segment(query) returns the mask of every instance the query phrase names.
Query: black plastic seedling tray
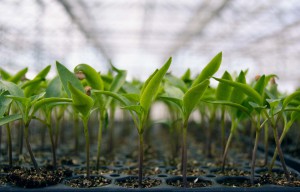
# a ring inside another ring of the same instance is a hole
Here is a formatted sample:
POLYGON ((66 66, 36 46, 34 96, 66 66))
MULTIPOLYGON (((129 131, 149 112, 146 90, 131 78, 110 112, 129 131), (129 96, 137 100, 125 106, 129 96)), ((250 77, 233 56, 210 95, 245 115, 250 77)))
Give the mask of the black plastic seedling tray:
MULTIPOLYGON (((300 191, 300 187, 290 187, 274 185, 270 185, 270 184, 253 187, 240 187, 228 186, 221 184, 224 180, 228 181, 232 180, 236 181, 240 181, 249 180, 249 176, 223 176, 215 173, 220 169, 203 166, 198 168, 204 172, 204 174, 200 176, 192 176, 188 177, 188 180, 193 181, 205 181, 210 183, 211 185, 206 187, 192 188, 185 188, 177 187, 167 184, 171 181, 177 180, 181 180, 181 177, 168 174, 168 170, 172 169, 174 167, 163 167, 159 167, 160 174, 149 176, 149 178, 154 179, 160 180, 161 184, 152 188, 143 189, 133 188, 125 188, 115 184, 118 182, 129 178, 133 178, 137 176, 120 174, 116 173, 108 174, 103 174, 102 176, 112 181, 107 185, 102 187, 86 188, 73 188, 64 184, 66 181, 75 177, 78 177, 78 175, 73 177, 67 178, 62 182, 56 185, 42 188, 31 188, 27 189, 9 185, 7 184, 0 187, 0 192, 9 191, 75 191, 137 191, 156 191, 154 192, 163 191, 197 191, 201 192, 222 191, 253 191, 257 192, 264 191, 300 191)), ((255 177, 259 177, 261 171, 266 170, 263 168, 256 168, 256 172, 255 177)), ((250 172, 250 169, 246 164, 241 170, 245 172, 250 172)), ((291 168, 289 168, 290 171, 299 177, 299 172, 291 168)), ((280 170, 279 168, 272 170, 275 172, 280 170)), ((113 167, 105 167, 110 169, 113 167)))

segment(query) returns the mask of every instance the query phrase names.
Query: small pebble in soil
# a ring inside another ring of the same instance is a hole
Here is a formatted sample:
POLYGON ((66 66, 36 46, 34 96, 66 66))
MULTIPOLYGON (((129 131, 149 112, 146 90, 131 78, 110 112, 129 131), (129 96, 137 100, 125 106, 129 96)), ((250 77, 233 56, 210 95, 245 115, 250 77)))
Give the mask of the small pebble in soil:
POLYGON ((111 180, 108 179, 101 176, 91 176, 90 178, 84 177, 83 176, 81 177, 74 178, 72 179, 66 180, 65 185, 76 188, 86 188, 97 187, 101 187, 107 185, 111 183, 111 180))
MULTIPOLYGON (((139 188, 138 179, 139 178, 132 177, 134 178, 129 178, 118 180, 116 181, 116 185, 118 185, 122 187, 131 188, 139 188)), ((161 184, 161 181, 156 179, 146 178, 142 180, 142 188, 151 188, 157 186, 161 184)))

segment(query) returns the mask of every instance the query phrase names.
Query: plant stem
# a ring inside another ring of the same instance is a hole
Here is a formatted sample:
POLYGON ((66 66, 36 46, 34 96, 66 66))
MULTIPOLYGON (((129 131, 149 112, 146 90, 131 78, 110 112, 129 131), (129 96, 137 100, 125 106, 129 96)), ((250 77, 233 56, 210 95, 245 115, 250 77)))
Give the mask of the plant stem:
POLYGON ((102 138, 102 134, 103 128, 104 128, 106 124, 105 119, 105 114, 106 116, 105 112, 101 113, 100 114, 100 120, 98 133, 98 137, 97 152, 97 157, 96 168, 98 171, 100 164, 100 154, 101 150, 102 138))
POLYGON ((25 123, 25 142, 26 146, 31 158, 31 160, 35 169, 38 170, 38 165, 32 151, 31 146, 29 142, 28 131, 29 133, 29 123, 25 123))
POLYGON ((226 142, 225 139, 225 109, 226 108, 222 107, 221 116, 221 139, 222 149, 222 153, 224 153, 225 149, 226 142))
POLYGON ((18 137, 19 143, 19 154, 20 156, 23 152, 23 144, 24 134, 24 130, 21 122, 19 125, 18 137))
POLYGON ((255 167, 256 157, 257 148, 259 140, 260 130, 261 129, 257 128, 255 136, 255 140, 253 149, 252 154, 251 170, 251 184, 254 184, 254 171, 255 167))
POLYGON ((83 119, 84 131, 86 143, 86 169, 87 173, 86 173, 88 180, 90 177, 90 162, 89 158, 90 154, 90 143, 89 136, 88 123, 88 119, 83 119))
POLYGON ((61 122, 61 118, 59 116, 56 122, 55 120, 55 138, 54 145, 57 150, 58 145, 59 131, 59 126, 61 122))
POLYGON ((50 139, 51 143, 52 152, 53 162, 53 166, 55 170, 57 166, 56 157, 56 148, 53 136, 53 132, 51 124, 51 111, 50 113, 47 118, 48 118, 47 120, 47 122, 48 120, 47 125, 49 132, 50 139))
POLYGON ((144 154, 143 147, 143 134, 141 133, 139 133, 139 163, 138 180, 139 188, 142 188, 143 171, 143 154, 144 156, 143 152, 144 154))
POLYGON ((269 129, 268 125, 266 122, 264 129, 265 129, 264 132, 264 138, 265 152, 265 159, 264 166, 267 166, 268 162, 268 139, 269 133, 268 135, 269 129))
POLYGON ((223 154, 222 161, 222 170, 223 174, 225 170, 225 164, 229 148, 232 141, 232 138, 234 134, 236 127, 237 124, 236 121, 232 120, 231 128, 229 136, 227 140, 225 149, 223 154))
POLYGON ((286 165, 283 154, 283 152, 282 152, 279 140, 277 130, 275 126, 273 128, 274 137, 276 144, 277 149, 280 160, 285 174, 286 179, 289 181, 290 180, 290 176, 288 171, 286 165))
POLYGON ((74 144, 75 148, 75 154, 77 154, 79 150, 79 133, 80 135, 79 130, 79 122, 78 124, 79 120, 78 115, 75 115, 74 120, 74 124, 75 136, 74 134, 75 140, 74 140, 75 142, 75 146, 74 144))
POLYGON ((188 122, 186 119, 183 124, 183 141, 182 146, 183 144, 182 149, 182 167, 183 183, 183 187, 185 187, 186 188, 188 183, 187 182, 187 130, 188 122))
POLYGON ((207 157, 210 158, 212 157, 212 148, 211 150, 212 146, 211 147, 212 143, 212 132, 214 128, 215 122, 215 117, 216 115, 215 110, 216 109, 212 110, 211 115, 209 121, 209 126, 207 132, 207 139, 206 154, 207 157))
POLYGON ((11 133, 10 124, 9 122, 6 126, 8 136, 7 140, 8 144, 8 155, 9 163, 9 167, 12 167, 13 163, 12 162, 12 146, 11 133))

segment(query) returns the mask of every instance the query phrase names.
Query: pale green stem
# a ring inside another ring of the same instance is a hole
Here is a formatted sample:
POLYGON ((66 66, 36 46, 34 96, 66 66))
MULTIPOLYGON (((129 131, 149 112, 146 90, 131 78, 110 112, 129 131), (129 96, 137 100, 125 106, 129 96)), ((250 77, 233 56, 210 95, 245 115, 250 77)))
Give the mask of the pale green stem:
POLYGON ((88 179, 90 178, 90 143, 89 136, 88 123, 88 119, 83 119, 84 131, 86 143, 86 172, 87 170, 86 174, 88 179))
POLYGON ((12 167, 13 164, 12 159, 12 146, 11 133, 10 124, 9 122, 6 126, 8 138, 7 137, 8 147, 8 155, 9 163, 9 167, 12 167))
POLYGON ((35 169, 38 170, 38 165, 35 158, 30 145, 29 140, 29 135, 28 137, 29 131, 29 123, 25 123, 25 133, 24 131, 25 135, 25 140, 26 146, 31 158, 31 160, 35 169))
POLYGON ((48 113, 47 120, 47 125, 49 133, 51 144, 52 151, 53 165, 53 166, 55 170, 57 166, 56 157, 56 148, 53 136, 53 133, 51 119, 51 111, 49 115, 48 113))
POLYGON ((100 120, 98 134, 97 152, 97 157, 96 168, 98 171, 100 164, 100 155, 101 151, 102 137, 103 128, 104 128, 106 124, 105 119, 105 112, 102 113, 104 114, 100 113, 100 120))
POLYGON ((225 149, 223 154, 222 161, 222 172, 224 172, 225 168, 225 164, 228 152, 232 139, 233 136, 236 128, 237 123, 235 123, 237 122, 233 120, 231 126, 231 128, 229 136, 227 140, 225 149))
POLYGON ((182 154, 183 155, 182 158, 182 167, 183 183, 183 187, 185 187, 186 188, 188 184, 187 181, 187 134, 188 120, 185 120, 183 124, 183 133, 182 154))
POLYGON ((138 168, 139 166, 138 175, 138 182, 139 188, 142 188, 143 172, 143 158, 144 154, 143 143, 143 134, 141 133, 139 133, 139 163, 138 168))

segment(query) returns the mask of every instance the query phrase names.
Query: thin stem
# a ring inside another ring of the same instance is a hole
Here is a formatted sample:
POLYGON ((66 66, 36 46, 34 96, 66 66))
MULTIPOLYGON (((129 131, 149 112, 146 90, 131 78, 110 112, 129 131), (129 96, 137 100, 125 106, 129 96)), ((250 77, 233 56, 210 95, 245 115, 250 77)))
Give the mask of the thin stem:
POLYGON ((221 137, 222 151, 224 154, 226 142, 225 137, 225 109, 226 108, 222 107, 221 116, 221 137))
POLYGON ((6 126, 8 136, 7 140, 8 144, 8 155, 9 163, 9 167, 12 167, 13 163, 12 162, 12 146, 11 133, 10 124, 9 122, 6 126))
POLYGON ((143 147, 143 136, 142 132, 141 135, 139 132, 139 163, 138 168, 139 166, 138 176, 138 180, 139 188, 142 188, 143 170, 143 154, 144 156, 143 152, 144 154, 143 147))
POLYGON ((228 152, 230 145, 231 144, 233 135, 234 135, 237 124, 235 120, 232 120, 232 122, 229 136, 227 140, 225 149, 223 154, 222 161, 222 171, 223 173, 225 169, 225 165, 228 152))
POLYGON ((75 145, 74 145, 75 147, 75 153, 77 154, 79 150, 79 133, 80 135, 79 128, 79 119, 77 115, 74 117, 74 125, 75 137, 74 135, 75 139, 74 138, 75 145))
POLYGON ((18 133, 19 147, 19 154, 20 156, 23 152, 23 147, 24 133, 24 129, 22 125, 22 121, 19 125, 18 129, 19 129, 18 133))
POLYGON ((275 126, 273 128, 274 138, 275 140, 278 153, 282 166, 284 170, 285 176, 288 181, 290 180, 290 176, 288 171, 286 165, 283 154, 283 152, 282 152, 279 140, 277 130, 275 126))
POLYGON ((53 166, 55 170, 57 166, 56 157, 56 149, 55 142, 53 137, 53 133, 51 121, 51 111, 47 118, 47 125, 49 132, 50 139, 51 143, 52 152, 53 162, 53 166))
POLYGON ((213 157, 212 156, 212 132, 214 128, 215 123, 215 119, 216 113, 215 115, 215 110, 216 109, 212 110, 211 115, 209 121, 209 126, 207 132, 207 140, 206 155, 209 158, 213 157))
POLYGON ((86 143, 86 169, 87 173, 86 173, 88 180, 90 177, 90 156, 89 158, 90 154, 90 143, 89 136, 88 123, 88 119, 83 119, 84 131, 86 143))
POLYGON ((106 122, 105 121, 105 114, 100 114, 100 120, 98 133, 98 137, 97 152, 97 159, 96 168, 98 171, 100 164, 100 154, 101 150, 102 136, 102 131, 105 126, 106 122))
POLYGON ((35 169, 38 170, 38 165, 35 158, 31 148, 31 146, 29 142, 28 131, 29 133, 29 129, 28 125, 29 127, 28 123, 25 123, 25 142, 26 146, 31 158, 31 160, 35 169))
POLYGON ((266 122, 264 129, 264 138, 265 152, 265 160, 264 165, 265 167, 268 163, 268 155, 269 157, 268 152, 268 139, 269 135, 268 131, 269 133, 269 128, 267 123, 266 122))
POLYGON ((58 146, 59 131, 59 126, 61 122, 61 117, 58 117, 57 121, 55 121, 55 138, 54 143, 56 150, 58 146))
POLYGON ((253 149, 252 154, 251 170, 251 184, 254 184, 254 173, 256 158, 257 148, 259 140, 260 130, 258 129, 256 130, 255 141, 253 149))
POLYGON ((109 121, 109 131, 108 129, 109 133, 109 151, 111 155, 110 154, 112 161, 114 158, 114 129, 115 123, 114 125, 115 121, 115 105, 113 104, 110 109, 112 110, 110 110, 109 121))
POLYGON ((182 159, 182 167, 183 183, 183 187, 185 187, 186 188, 188 184, 187 181, 187 130, 188 122, 186 119, 183 124, 183 137, 182 156, 183 154, 182 159))

